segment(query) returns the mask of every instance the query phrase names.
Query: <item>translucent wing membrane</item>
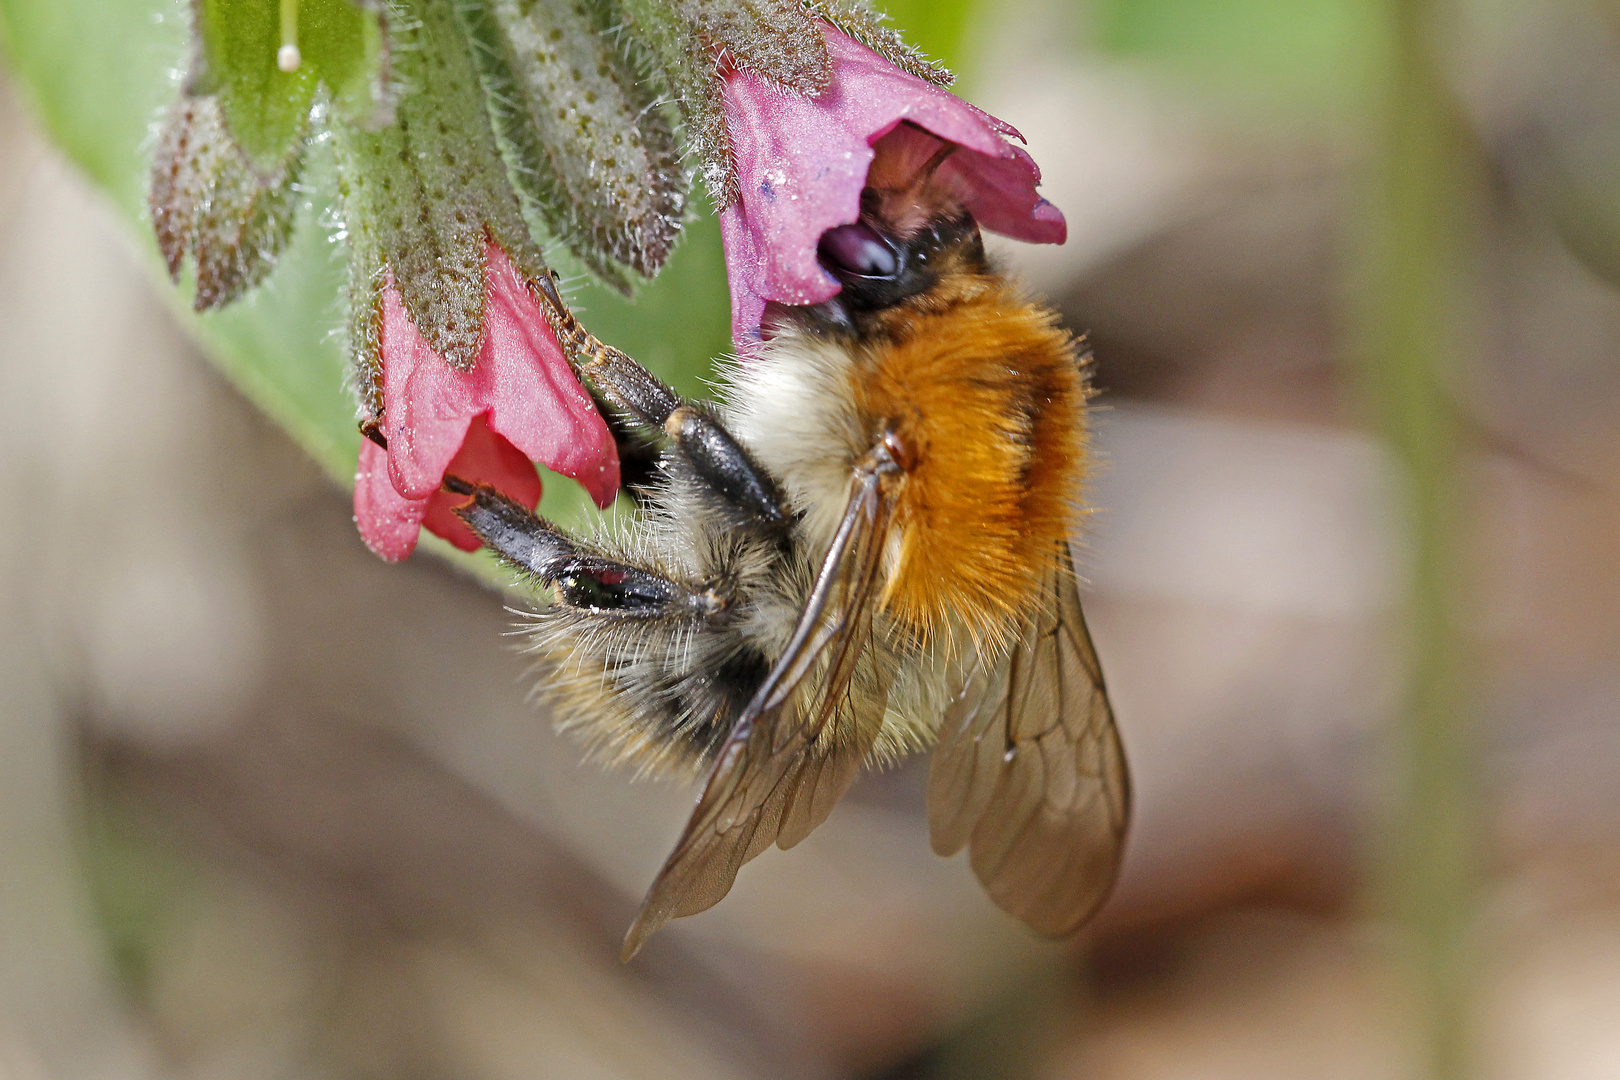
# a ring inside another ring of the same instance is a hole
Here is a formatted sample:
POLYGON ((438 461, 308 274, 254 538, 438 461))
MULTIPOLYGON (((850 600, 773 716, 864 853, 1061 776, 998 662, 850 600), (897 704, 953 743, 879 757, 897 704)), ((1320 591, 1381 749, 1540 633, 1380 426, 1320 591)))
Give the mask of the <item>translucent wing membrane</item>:
POLYGON ((856 776, 876 736, 884 706, 882 680, 866 673, 859 706, 851 699, 871 637, 874 599, 891 512, 879 469, 858 470, 845 514, 822 564, 813 590, 786 648, 724 743, 685 829, 652 886, 624 944, 626 960, 666 921, 710 908, 728 893, 741 866, 773 843, 791 847, 823 821, 856 776))
POLYGON ((1106 898, 1117 872, 1130 803, 1128 775, 1099 666, 1084 620, 1066 549, 1059 549, 1047 574, 1043 602, 1029 617, 1011 651, 998 663, 975 662, 945 718, 929 770, 928 799, 932 845, 938 854, 950 856, 967 844, 974 872, 997 904, 1043 935, 1062 936, 1076 931, 1106 898))

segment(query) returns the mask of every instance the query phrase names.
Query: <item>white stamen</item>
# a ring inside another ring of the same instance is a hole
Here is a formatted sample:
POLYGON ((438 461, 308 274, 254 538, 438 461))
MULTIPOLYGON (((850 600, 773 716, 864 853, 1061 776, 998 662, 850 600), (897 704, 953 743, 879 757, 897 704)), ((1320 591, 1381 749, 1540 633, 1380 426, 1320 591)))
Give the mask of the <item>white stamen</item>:
POLYGON ((290 73, 297 70, 301 63, 301 54, 297 44, 284 44, 278 49, 276 58, 278 68, 285 73, 290 73))

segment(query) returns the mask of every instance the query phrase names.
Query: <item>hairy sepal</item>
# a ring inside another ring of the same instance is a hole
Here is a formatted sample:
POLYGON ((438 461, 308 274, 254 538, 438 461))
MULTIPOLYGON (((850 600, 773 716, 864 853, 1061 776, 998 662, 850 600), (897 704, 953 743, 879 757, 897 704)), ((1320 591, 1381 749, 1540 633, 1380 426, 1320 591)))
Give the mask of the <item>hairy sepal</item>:
POLYGON ((730 68, 753 70, 785 89, 808 96, 820 95, 832 85, 832 63, 816 17, 800 0, 623 0, 624 9, 637 31, 653 50, 670 89, 676 94, 685 126, 685 141, 701 165, 702 174, 717 207, 729 206, 737 194, 733 149, 721 97, 721 76, 730 68))
POLYGON ((149 207, 157 240, 172 279, 178 281, 187 254, 196 261, 195 310, 217 309, 235 300, 265 277, 290 235, 296 211, 296 183, 302 162, 303 138, 299 132, 281 163, 267 174, 258 169, 225 129, 220 100, 213 95, 180 97, 164 121, 154 162, 149 191, 149 207))
MULTIPOLYGON (((546 274, 545 262, 526 225, 491 126, 473 50, 451 3, 393 4, 400 14, 393 54, 402 90, 392 124, 376 129, 345 122, 335 124, 343 213, 351 251, 351 304, 358 312, 350 327, 362 329, 379 293, 382 267, 388 267, 407 313, 434 351, 457 370, 471 370, 479 353, 484 325, 486 240, 497 242, 527 281, 546 274)), ((357 362, 364 366, 365 338, 353 342, 357 362)))
POLYGON ((869 6, 862 0, 807 0, 804 7, 816 17, 825 21, 886 59, 900 69, 942 88, 950 86, 954 81, 954 75, 941 63, 928 58, 908 42, 889 22, 886 14, 869 6))
POLYGON ((661 106, 647 55, 623 29, 621 18, 598 0, 569 0, 555 3, 530 0, 478 0, 459 7, 474 41, 496 129, 525 212, 538 219, 603 279, 627 292, 625 269, 649 278, 660 270, 681 228, 687 186, 670 109, 661 106))

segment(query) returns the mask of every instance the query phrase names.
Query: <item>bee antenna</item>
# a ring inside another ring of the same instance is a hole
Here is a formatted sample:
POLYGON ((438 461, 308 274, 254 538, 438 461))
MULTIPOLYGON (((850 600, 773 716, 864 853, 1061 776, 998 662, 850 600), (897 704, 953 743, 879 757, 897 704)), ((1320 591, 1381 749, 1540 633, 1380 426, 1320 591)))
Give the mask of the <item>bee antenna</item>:
POLYGON ((473 496, 476 491, 476 486, 454 474, 446 473, 443 478, 442 483, 443 489, 455 494, 466 496, 473 496))

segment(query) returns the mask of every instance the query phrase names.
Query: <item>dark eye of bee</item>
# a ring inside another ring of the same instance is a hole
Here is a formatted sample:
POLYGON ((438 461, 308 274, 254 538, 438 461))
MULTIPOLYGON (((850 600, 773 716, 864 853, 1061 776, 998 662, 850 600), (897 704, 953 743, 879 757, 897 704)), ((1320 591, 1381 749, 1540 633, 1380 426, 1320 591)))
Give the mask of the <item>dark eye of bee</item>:
POLYGON ((893 278, 899 270, 899 258, 894 248, 878 233, 863 223, 858 222, 835 227, 822 236, 818 249, 819 258, 829 269, 867 278, 893 278))

